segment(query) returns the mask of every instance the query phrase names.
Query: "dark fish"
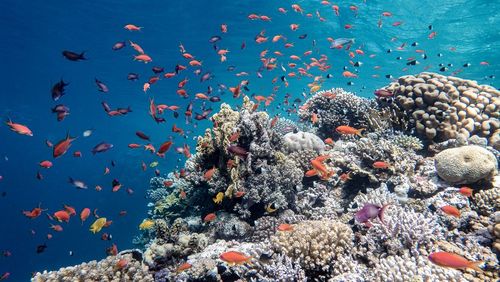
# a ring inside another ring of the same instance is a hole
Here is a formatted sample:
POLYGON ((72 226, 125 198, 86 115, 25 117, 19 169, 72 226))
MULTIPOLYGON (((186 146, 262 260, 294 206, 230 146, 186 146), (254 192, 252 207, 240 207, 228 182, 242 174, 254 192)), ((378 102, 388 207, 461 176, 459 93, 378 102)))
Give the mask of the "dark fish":
POLYGON ((410 45, 413 46, 415 46, 413 47, 418 46, 418 42, 414 42, 410 45))
POLYGON ((113 159, 111 162, 112 167, 115 167, 116 165, 115 161, 113 159))
POLYGON ((124 42, 117 42, 112 46, 112 50, 119 50, 125 47, 126 46, 126 42, 122 41, 124 42))
POLYGON ((113 179, 112 183, 112 187, 114 187, 120 185, 120 184, 119 180, 115 179, 113 179))
POLYGON ((126 107, 128 108, 117 108, 117 110, 120 114, 125 115, 130 112, 132 112, 132 110, 130 106, 126 107))
POLYGON ((294 101, 294 103, 300 103, 303 101, 299 98, 296 98, 294 101))
POLYGON ((164 72, 164 68, 162 67, 154 66, 152 69, 152 71, 156 74, 158 74, 164 72))
POLYGON ((212 102, 220 102, 221 100, 222 99, 218 96, 212 96, 208 99, 212 102))
POLYGON ((166 119, 162 117, 159 117, 155 116, 154 119, 157 123, 161 123, 166 122, 166 119))
POLYGON ((69 112, 69 108, 62 104, 59 104, 57 105, 53 108, 51 109, 53 113, 64 112, 69 112))
POLYGON ((206 117, 208 116, 200 114, 196 113, 195 115, 195 119, 199 121, 199 120, 203 120, 208 118, 206 117))
POLYGON ((466 63, 462 66, 464 67, 468 67, 472 65, 470 63, 466 63))
POLYGON ((101 81, 96 78, 95 77, 95 82, 97 86, 99 91, 105 93, 109 92, 109 88, 101 81))
POLYGON ((245 158, 247 157, 248 153, 244 148, 237 146, 233 145, 229 145, 231 146, 228 146, 227 150, 231 153, 240 157, 245 158))
POLYGON ((106 112, 110 112, 111 110, 111 109, 108 104, 104 101, 102 102, 101 103, 105 111, 106 112))
POLYGON ((326 75, 326 76, 328 79, 333 77, 333 75, 329 74, 326 75))
POLYGON ((386 89, 378 89, 374 91, 374 95, 378 97, 393 97, 394 93, 393 92, 386 89))
POLYGON ((358 61, 359 62, 355 62, 353 65, 353 66, 358 67, 362 66, 363 63, 358 61))
POLYGON ((140 131, 136 131, 136 135, 140 138, 144 140, 150 141, 150 137, 149 137, 144 133, 140 131))
POLYGON ((134 81, 139 79, 139 75, 135 73, 130 73, 127 75, 127 79, 130 80, 134 81))
POLYGON ((207 116, 214 110, 211 108, 207 108, 209 109, 204 109, 202 114, 203 116, 207 116))
POLYGON ((233 65, 227 67, 227 71, 234 71, 236 68, 236 66, 231 66, 233 65))
POLYGON ((307 34, 303 34, 298 37, 299 39, 303 39, 307 38, 307 34))
POLYGON ((39 254, 44 252, 47 247, 48 246, 44 243, 43 245, 38 245, 36 249, 36 253, 39 254))
POLYGON ((39 180, 43 180, 43 175, 38 171, 36 175, 36 178, 39 180))
POLYGON ((65 93, 65 89, 64 88, 70 83, 66 83, 61 79, 59 82, 54 85, 53 86, 51 91, 52 97, 53 100, 56 101, 62 97, 65 93))
POLYGON ((448 68, 446 67, 441 67, 439 70, 442 72, 444 72, 448 70, 448 68))
POLYGON ((212 36, 209 40, 210 43, 215 43, 222 39, 220 36, 214 35, 216 36, 212 36))
POLYGON ((112 148, 113 148, 113 144, 108 143, 104 142, 102 142, 98 144, 92 149, 92 154, 100 153, 105 152, 112 148))
POLYGON ((173 112, 173 114, 174 118, 178 118, 179 117, 179 113, 177 111, 173 112))
POLYGON ((79 54, 71 51, 65 50, 62 53, 63 56, 67 59, 71 61, 75 61, 86 60, 86 59, 84 56, 85 52, 83 52, 79 54))
POLYGON ((207 72, 201 76, 200 81, 203 82, 211 79, 212 78, 212 74, 209 72, 207 72))
POLYGON ((207 95, 209 95, 213 92, 213 88, 210 86, 208 86, 207 89, 207 95))
POLYGON ((416 60, 412 60, 412 61, 407 62, 406 65, 416 65, 420 63, 416 60))

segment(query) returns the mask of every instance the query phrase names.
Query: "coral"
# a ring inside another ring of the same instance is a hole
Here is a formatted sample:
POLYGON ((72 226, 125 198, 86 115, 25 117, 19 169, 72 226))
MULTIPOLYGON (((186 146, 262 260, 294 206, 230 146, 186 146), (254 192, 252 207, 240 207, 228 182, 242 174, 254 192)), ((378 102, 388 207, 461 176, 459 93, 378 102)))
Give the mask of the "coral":
POLYGON ((421 141, 418 137, 401 134, 402 135, 398 135, 394 136, 393 140, 394 144, 398 145, 398 146, 406 149, 410 149, 416 151, 418 151, 423 149, 423 145, 421 141))
POLYGON ((333 221, 323 220, 321 221, 303 221, 295 225, 293 231, 287 231, 279 232, 271 238, 274 248, 295 260, 306 270, 327 271, 330 267, 332 260, 345 255, 352 247, 353 233, 351 229, 348 225, 333 221))
POLYGON ((276 232, 277 228, 281 221, 277 218, 272 216, 265 216, 261 217, 254 222, 253 232, 252 236, 248 240, 251 242, 265 242, 269 240, 276 232))
POLYGON ((282 137, 288 133, 295 132, 299 131, 299 126, 293 121, 289 119, 281 117, 279 117, 274 126, 273 129, 275 133, 282 137))
POLYGON ((253 228, 246 222, 239 219, 236 215, 224 213, 219 214, 217 222, 215 224, 215 238, 228 240, 229 239, 240 239, 245 238, 249 235, 253 228))
POLYGON ((493 249, 498 253, 500 252, 500 212, 496 212, 494 216, 494 221, 491 228, 491 231, 490 231, 494 238, 494 241, 492 245, 493 249))
POLYGON ((401 254, 405 250, 410 250, 415 256, 416 253, 428 251, 432 248, 432 243, 442 238, 442 228, 438 223, 436 218, 430 213, 419 213, 407 208, 392 205, 387 208, 385 212, 384 219, 385 224, 378 221, 372 222, 373 226, 368 229, 366 233, 361 239, 361 245, 367 246, 368 250, 373 253, 401 254))
POLYGON ((311 150, 315 151, 319 153, 323 151, 325 147, 325 145, 321 139, 314 134, 300 131, 296 133, 293 132, 285 134, 283 138, 284 142, 285 148, 288 152, 292 152, 304 150, 311 150))
POLYGON ((466 80, 450 76, 444 76, 439 74, 424 72, 415 76, 411 75, 401 77, 385 88, 394 94, 394 101, 391 105, 397 112, 398 117, 409 122, 409 127, 406 129, 416 128, 417 133, 426 136, 429 140, 442 141, 462 135, 466 138, 472 135, 479 135, 494 140, 498 139, 500 124, 500 104, 499 91, 488 85, 478 85, 477 81, 466 80))
POLYGON ((300 214, 304 215, 309 219, 315 220, 328 219, 335 219, 343 212, 343 208, 337 199, 340 198, 341 189, 330 189, 325 185, 318 182, 314 182, 312 187, 299 192, 298 191, 295 203, 295 208, 300 214))
POLYGON ((406 254, 403 256, 391 256, 381 259, 371 272, 372 278, 367 281, 381 281, 379 282, 388 281, 401 282, 408 281, 454 281, 458 282, 463 280, 461 271, 441 267, 431 263, 427 257, 421 256, 410 256, 406 254))
POLYGON ((494 188, 486 190, 481 190, 474 194, 473 200, 475 204, 476 209, 482 214, 487 215, 499 210, 500 210, 500 188, 494 188))
POLYGON ((358 128, 367 127, 369 123, 367 115, 372 108, 376 108, 376 102, 356 95, 339 88, 336 88, 325 91, 319 91, 306 101, 299 111, 299 118, 310 121, 313 113, 316 113, 319 120, 317 124, 319 136, 324 138, 332 136, 338 126, 345 125, 349 125, 358 128), (329 95, 324 93, 331 93, 334 95, 329 95))
POLYGON ((257 275, 257 279, 253 281, 271 282, 276 281, 282 282, 293 281, 302 282, 307 281, 305 273, 300 264, 295 262, 287 256, 280 254, 274 256, 272 260, 268 263, 265 263, 260 271, 257 275))
POLYGON ((110 256, 100 261, 92 261, 87 263, 83 263, 79 265, 62 268, 57 271, 53 271, 40 273, 36 273, 31 281, 42 282, 71 281, 111 281, 115 282, 124 281, 139 281, 150 282, 154 281, 153 275, 148 272, 148 268, 141 263, 141 261, 134 259, 133 253, 125 253, 114 256, 110 256), (126 266, 121 268, 117 266, 118 261, 123 260, 127 261, 126 266))
POLYGON ((497 161, 494 155, 487 150, 481 147, 472 145, 457 148, 447 149, 441 152, 435 156, 436 169, 439 176, 447 182, 451 184, 467 184, 476 182, 483 179, 488 180, 498 173, 497 166, 497 161))
POLYGON ((355 212, 363 207, 367 203, 373 204, 378 206, 382 206, 388 204, 397 203, 397 195, 389 191, 387 185, 383 182, 378 189, 368 188, 366 194, 359 192, 349 204, 349 212, 355 212))

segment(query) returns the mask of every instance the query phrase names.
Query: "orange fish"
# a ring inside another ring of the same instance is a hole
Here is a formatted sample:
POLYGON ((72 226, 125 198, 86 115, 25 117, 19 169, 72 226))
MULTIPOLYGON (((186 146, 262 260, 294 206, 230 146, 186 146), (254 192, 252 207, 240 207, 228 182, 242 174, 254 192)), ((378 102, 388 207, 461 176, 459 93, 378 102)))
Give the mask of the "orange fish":
POLYGON ((229 141, 231 142, 234 142, 238 140, 240 135, 240 132, 238 131, 234 133, 229 137, 229 141))
POLYGON ((163 154, 169 151, 169 150, 173 143, 172 141, 167 141, 165 142, 159 147, 158 152, 159 154, 163 154))
POLYGON ((39 163, 40 167, 45 168, 51 168, 53 166, 52 162, 51 162, 47 160, 43 161, 42 161, 39 163))
POLYGON ((217 217, 215 213, 210 213, 206 215, 203 220, 205 222, 210 222, 216 219, 217 217))
POLYGON ((131 48, 132 46, 134 50, 141 54, 145 54, 143 48, 142 50, 141 46, 129 40, 129 42, 131 46, 131 48))
POLYGON ((211 167, 213 168, 207 170, 204 174, 204 179, 207 181, 209 181, 212 177, 215 171, 215 166, 211 167))
POLYGON ((374 167, 372 168, 381 169, 387 169, 391 166, 387 163, 382 161, 378 161, 374 162, 372 166, 374 167))
POLYGON ((124 26, 124 29, 131 31, 142 31, 140 30, 144 27, 139 27, 133 24, 128 24, 124 26))
POLYGON ((325 144, 327 144, 333 146, 334 144, 334 142, 332 138, 327 138, 324 140, 325 144))
POLYGON ((51 223, 50 228, 57 232, 62 232, 63 230, 62 226, 58 225, 54 225, 52 224, 51 223))
POLYGON ((121 269, 125 268, 128 264, 128 260, 124 259, 120 259, 115 265, 115 269, 121 269))
POLYGON ((82 210, 80 214, 80 218, 83 226, 83 223, 89 216, 91 212, 89 208, 86 208, 82 209, 82 210))
POLYGON ((40 206, 42 205, 40 203, 39 206, 35 208, 34 208, 30 211, 23 211, 22 213, 27 217, 31 219, 33 219, 39 217, 43 211, 46 211, 46 209, 42 209, 40 206))
POLYGON ((69 213, 65 210, 62 210, 55 212, 53 216, 57 221, 62 222, 62 221, 69 222, 70 217, 69 213))
POLYGON ((453 268, 458 269, 463 269, 470 268, 476 270, 474 271, 482 272, 482 269, 478 265, 484 263, 481 261, 470 261, 463 257, 452 253, 444 252, 436 252, 430 254, 428 258, 433 263, 440 266, 453 268))
POLYGON ((61 156, 65 154, 71 145, 71 143, 77 138, 73 138, 69 136, 69 132, 64 140, 62 140, 55 145, 53 147, 53 157, 56 158, 61 156))
POLYGON ((179 273, 184 271, 192 267, 192 265, 190 263, 186 262, 182 264, 177 268, 176 272, 179 273))
POLYGON ((435 32, 430 33, 428 37, 430 39, 434 39, 437 34, 437 32, 433 31, 435 32))
POLYGON ((290 224, 283 223, 281 224, 277 227, 278 232, 279 231, 293 231, 294 229, 292 225, 290 224))
POLYGON ((227 25, 228 24, 221 24, 220 29, 221 27, 221 32, 223 33, 227 33, 228 30, 227 25))
POLYGON ((136 61, 140 61, 146 63, 152 62, 152 58, 149 55, 145 54, 139 54, 141 55, 134 56, 134 60, 136 61))
POLYGON ((70 216, 76 215, 76 211, 75 208, 67 205, 64 205, 64 209, 67 211, 70 216))
POLYGON ((361 137, 362 135, 361 136, 362 131, 366 128, 357 129, 349 126, 340 126, 336 128, 336 132, 343 135, 357 135, 361 137))
POLYGON ((319 121, 319 119, 316 113, 312 113, 311 120, 312 123, 315 124, 319 121))
POLYGON ((231 265, 248 263, 250 262, 252 258, 251 256, 247 256, 244 254, 240 252, 232 251, 227 251, 229 252, 222 253, 219 258, 224 261, 230 264, 231 265))
POLYGON ((345 77, 350 78, 356 78, 359 77, 355 74, 349 71, 345 71, 341 74, 345 77))
POLYGON ((446 205, 446 206, 441 207, 441 210, 445 213, 447 214, 455 217, 458 218, 460 217, 460 211, 455 207, 450 205, 446 205))
POLYGON ((11 130, 17 133, 22 135, 33 136, 33 134, 31 130, 26 126, 21 124, 15 123, 14 123, 9 119, 10 120, 5 123, 11 128, 11 130))
POLYGON ((464 186, 459 189, 459 193, 467 197, 472 197, 473 189, 472 189, 468 187, 464 186))

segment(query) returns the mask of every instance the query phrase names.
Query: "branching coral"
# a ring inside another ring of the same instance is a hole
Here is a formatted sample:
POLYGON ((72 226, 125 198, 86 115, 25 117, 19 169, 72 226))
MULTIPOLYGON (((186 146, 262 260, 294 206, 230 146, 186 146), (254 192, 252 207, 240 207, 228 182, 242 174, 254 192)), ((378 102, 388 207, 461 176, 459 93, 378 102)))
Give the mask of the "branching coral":
POLYGON ((304 221, 294 225, 293 231, 282 231, 272 238, 273 245, 276 250, 298 261, 302 268, 306 270, 323 271, 328 271, 332 260, 345 255, 352 247, 353 233, 351 229, 348 225, 334 221, 325 220, 321 221, 304 221))

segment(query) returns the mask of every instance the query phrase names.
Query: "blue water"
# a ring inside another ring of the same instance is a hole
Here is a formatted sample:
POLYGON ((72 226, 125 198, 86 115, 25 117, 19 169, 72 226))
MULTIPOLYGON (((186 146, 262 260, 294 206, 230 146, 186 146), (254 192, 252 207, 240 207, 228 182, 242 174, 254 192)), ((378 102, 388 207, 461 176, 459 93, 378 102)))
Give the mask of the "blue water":
MULTIPOLYGON (((340 1, 324 7, 319 1, 83 1, 5 1, 0 2, 0 21, 2 40, 0 51, 2 55, 0 113, 1 119, 28 125, 34 133, 33 137, 14 134, 3 124, 0 129, 0 192, 7 192, 0 200, 0 250, 9 250, 13 256, 0 258, 0 275, 9 271, 11 281, 26 281, 33 272, 65 266, 105 257, 105 249, 115 242, 120 250, 133 247, 131 239, 139 233, 137 226, 147 214, 145 194, 155 170, 142 171, 141 164, 158 160, 161 172, 166 173, 182 165, 185 158, 171 149, 164 160, 141 149, 132 150, 126 147, 130 143, 146 144, 134 135, 137 130, 146 132, 156 147, 172 135, 176 147, 186 143, 195 148, 194 137, 212 124, 208 121, 196 122, 197 128, 184 123, 184 109, 193 98, 183 99, 176 94, 177 84, 183 78, 191 79, 185 88, 192 96, 212 85, 216 94, 218 82, 233 88, 244 78, 250 81, 248 94, 271 95, 273 85, 270 80, 285 74, 278 66, 273 72, 263 71, 263 78, 257 78, 256 72, 260 65, 259 52, 269 48, 269 54, 278 50, 286 55, 278 60, 287 65, 289 55, 298 55, 308 62, 301 54, 309 49, 317 59, 321 53, 327 55, 332 66, 328 72, 311 71, 315 75, 334 75, 323 83, 323 88, 340 87, 370 98, 374 90, 391 82, 385 75, 399 76, 428 70, 439 72, 441 62, 448 67, 447 75, 462 70, 457 76, 477 80, 481 83, 498 86, 500 51, 498 1, 340 1), (88 231, 91 218, 82 226, 78 216, 63 224, 64 231, 47 240, 50 222, 44 214, 33 221, 25 217, 20 211, 35 208, 39 203, 51 213, 61 209, 63 204, 74 206, 79 214, 83 207, 98 208, 98 214, 114 221, 105 231, 113 235, 113 241, 104 241, 88 231), (187 65, 188 61, 180 56, 178 45, 181 41, 187 51, 203 62, 203 70, 212 72, 215 78, 201 84, 192 67, 170 80, 162 79, 145 94, 141 86, 152 75, 151 66, 162 66, 170 73, 176 64, 187 65), (165 114, 166 123, 156 124, 148 114, 148 97, 154 97, 157 103, 181 106, 178 120, 169 112, 165 114), (356 39, 351 51, 361 48, 366 55, 358 55, 351 61, 363 63, 358 69, 350 65, 349 51, 329 49, 327 37, 356 39), (114 52, 111 48, 115 42, 129 39, 140 44, 153 59, 152 65, 132 61, 133 50, 130 46, 114 52), (46 138, 54 143, 64 138, 67 132, 77 137, 67 154, 57 159, 52 160, 52 150, 45 145, 46 138), (131 106, 133 112, 123 117, 108 117, 102 108, 101 101, 107 101, 112 108, 131 106), (227 62, 221 63, 208 40, 212 35, 220 35, 224 38, 216 45, 230 51, 227 62), (70 83, 66 90, 66 95, 56 102, 51 99, 50 88, 61 78, 70 83), (61 56, 63 50, 86 51, 87 61, 71 62, 61 56), (61 102, 72 110, 64 121, 58 122, 50 109, 61 102), (89 151, 102 140, 115 145, 110 151, 93 156, 89 151), (89 190, 77 190, 67 182, 68 177, 84 180, 89 186, 89 190), (270 43, 276 33, 284 36, 296 46, 289 49, 283 48, 283 43, 270 43), (270 41, 258 46, 252 38, 264 29, 270 41), (173 134, 170 129, 174 123, 191 133, 185 138, 173 134), (109 93, 98 93, 94 78, 104 81, 110 89, 109 93), (271 16, 272 22, 246 19, 249 13, 271 16), (125 186, 118 193, 111 193, 111 181, 116 178, 125 186), (122 27, 130 23, 145 27, 141 32, 129 32, 122 27), (358 71, 358 78, 344 78, 341 74, 345 65, 352 72, 358 71), (51 169, 39 169, 38 162, 48 159, 55 163, 51 169), (304 16, 291 10, 292 3, 300 4, 305 11, 304 16), (140 73, 140 80, 133 82, 126 79, 128 72, 140 73), (382 28, 376 26, 383 11, 391 11, 393 17, 383 17, 382 28), (421 64, 408 67, 405 60, 414 56, 421 64), (49 246, 42 254, 36 254, 36 246, 45 243, 49 246), (222 23, 228 24, 228 33, 222 35, 219 28, 222 23), (333 4, 340 6, 340 17, 336 16, 331 8, 333 4), (82 132, 88 129, 95 130, 89 138, 83 138, 82 132), (425 61, 414 49, 423 49, 428 57, 425 61), (292 32, 288 26, 293 23, 300 24, 299 30, 292 32), (73 158, 71 154, 77 150, 82 151, 83 158, 73 158), (251 74, 247 77, 235 77, 241 70, 251 74), (45 178, 41 181, 34 178, 39 170, 45 178), (350 4, 358 6, 357 14, 349 9, 350 4), (105 167, 112 169, 110 175, 102 175, 105 167), (277 11, 279 6, 289 11, 284 15, 277 11), (230 65, 237 66, 233 73, 225 70, 230 65), (129 187, 136 191, 131 196, 124 191, 129 187), (316 15, 317 10, 326 21, 321 23, 316 15), (100 193, 94 190, 95 184, 104 187, 100 193), (438 32, 434 39, 427 39, 432 31, 438 32), (117 215, 122 209, 129 213, 123 217, 117 215), (399 27, 391 26, 396 21, 404 22, 399 27), (301 40, 296 37, 306 33, 308 38, 301 40), (242 51, 239 46, 244 41, 247 47, 242 51), (352 29, 344 29, 345 24, 352 24, 352 29), (403 51, 395 50, 405 42, 403 51), (313 38, 318 45, 312 47, 313 38)), ((304 77, 300 79, 289 78, 290 87, 279 89, 274 103, 267 109, 272 114, 287 114, 275 108, 287 93, 303 100, 302 93, 313 78, 304 77)), ((222 101, 235 105, 242 101, 233 99, 231 93, 221 94, 222 101)), ((195 99, 194 108, 197 113, 203 102, 195 99)), ((207 106, 218 109, 220 103, 207 102, 207 106)))

